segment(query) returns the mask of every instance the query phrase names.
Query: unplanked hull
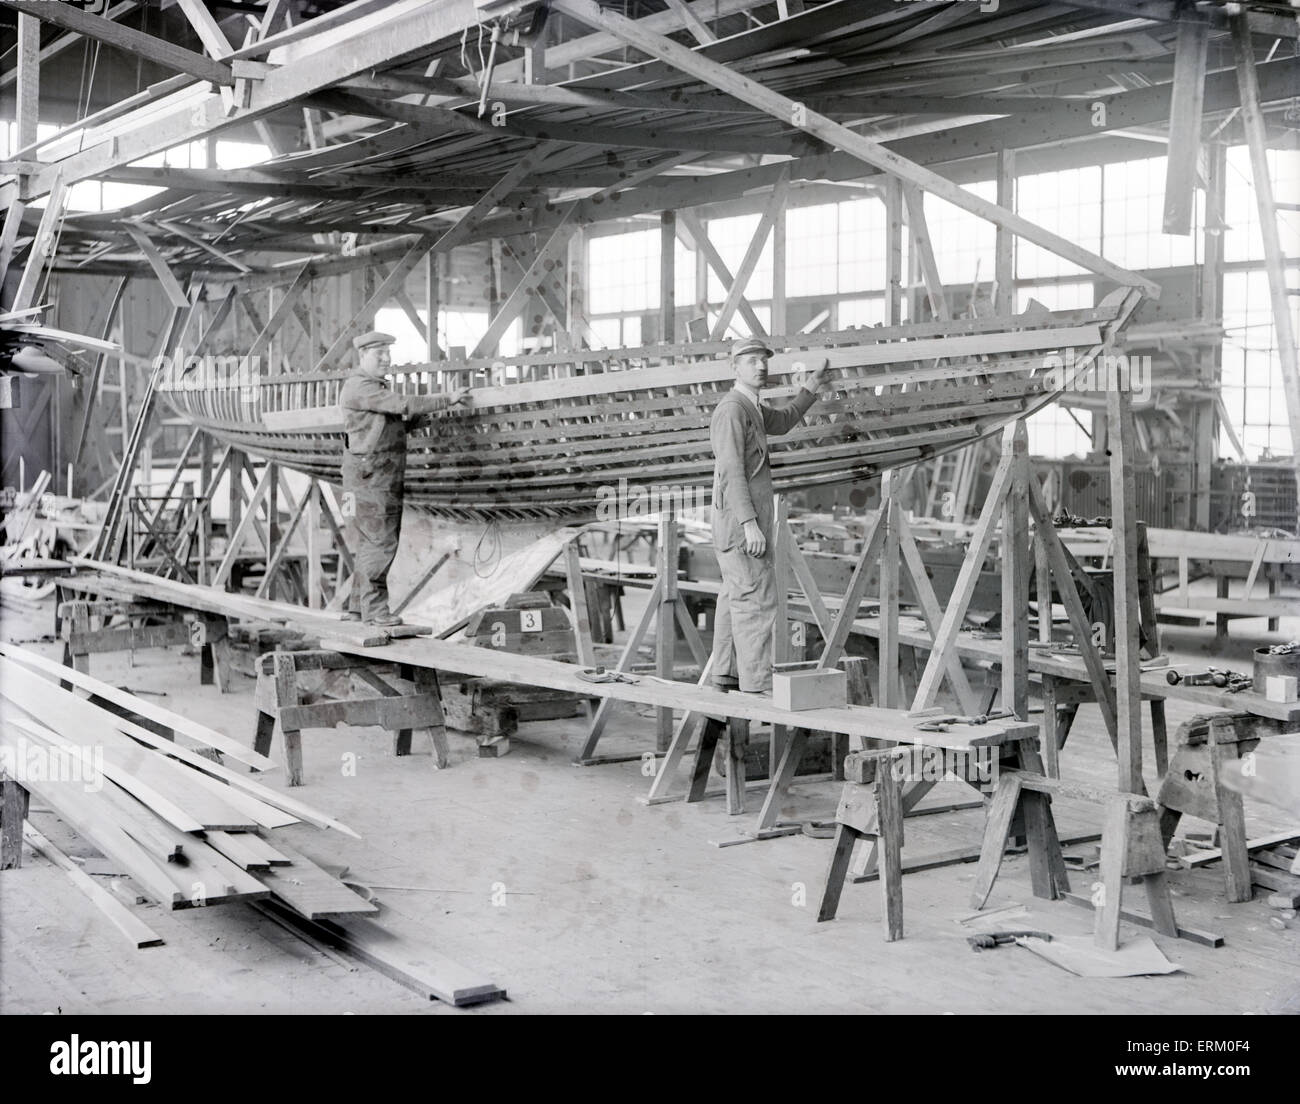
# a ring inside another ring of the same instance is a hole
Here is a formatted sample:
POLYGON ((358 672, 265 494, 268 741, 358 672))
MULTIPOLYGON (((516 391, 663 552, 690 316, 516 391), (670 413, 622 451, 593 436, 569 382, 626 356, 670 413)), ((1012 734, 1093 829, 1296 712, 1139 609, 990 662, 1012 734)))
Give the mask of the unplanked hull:
MULTIPOLYGON (((646 492, 652 503, 679 494, 687 505, 707 501, 714 471, 708 428, 714 406, 733 381, 724 343, 557 354, 412 366, 390 373, 397 391, 420 392, 467 383, 475 387, 472 410, 439 416, 409 433, 406 501, 440 516, 468 519, 591 519, 625 496, 646 492)), ((802 425, 769 445, 776 490, 857 480, 963 446, 1051 401, 1065 379, 1059 367, 1097 354, 1129 315, 1135 300, 1116 293, 1096 309, 964 322, 941 322, 775 339, 767 402, 792 394, 799 372, 825 355, 836 372, 802 425)), ((331 482, 339 482, 344 441, 337 399, 346 371, 213 380, 194 373, 159 388, 174 408, 198 427, 233 446, 331 482)))

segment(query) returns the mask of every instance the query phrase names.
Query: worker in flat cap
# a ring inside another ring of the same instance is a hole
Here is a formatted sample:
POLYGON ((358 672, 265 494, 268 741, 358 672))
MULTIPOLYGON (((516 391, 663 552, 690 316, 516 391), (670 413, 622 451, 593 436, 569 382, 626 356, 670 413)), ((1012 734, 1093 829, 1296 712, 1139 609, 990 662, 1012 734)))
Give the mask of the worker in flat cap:
POLYGON ((713 542, 721 574, 721 586, 716 610, 711 679, 715 687, 755 694, 770 693, 772 685, 773 644, 777 599, 773 525, 773 492, 767 437, 785 434, 798 425, 817 398, 817 392, 830 376, 826 357, 815 357, 797 395, 788 403, 777 405, 760 402, 760 393, 768 381, 768 359, 774 354, 762 339, 750 337, 733 342, 729 355, 736 382, 715 408, 710 426, 715 465, 712 505, 713 542))
POLYGON ((393 391, 385 378, 391 364, 390 346, 397 340, 390 334, 374 331, 355 337, 356 369, 343 385, 340 395, 347 437, 342 469, 345 506, 351 505, 356 535, 354 573, 347 618, 385 627, 403 624, 389 609, 387 575, 397 553, 402 517, 408 424, 421 416, 468 404, 469 390, 429 395, 401 394, 393 391))

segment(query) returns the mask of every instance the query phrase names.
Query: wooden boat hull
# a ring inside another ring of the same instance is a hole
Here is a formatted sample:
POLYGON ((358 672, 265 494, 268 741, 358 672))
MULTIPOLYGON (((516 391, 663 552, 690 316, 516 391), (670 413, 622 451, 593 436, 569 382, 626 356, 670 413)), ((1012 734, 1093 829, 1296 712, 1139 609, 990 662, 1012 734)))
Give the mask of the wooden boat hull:
MULTIPOLYGON (((678 493, 686 506, 708 501, 714 470, 708 427, 714 406, 733 380, 724 344, 712 343, 407 366, 390 374, 397 391, 422 392, 468 383, 475 388, 472 409, 434 417, 408 434, 407 502, 440 516, 467 519, 591 520, 627 496, 647 492, 660 502, 678 493)), ((779 351, 769 366, 769 402, 793 394, 801 372, 825 355, 836 375, 800 426, 770 443, 773 478, 777 491, 858 480, 966 445, 1052 400, 1061 384, 1057 363, 1078 363, 1104 349, 1133 306, 1114 295, 1096 309, 957 323, 932 323, 770 339, 779 351)), ((196 373, 164 381, 159 390, 176 410, 197 426, 234 447, 338 484, 344 441, 337 399, 346 371, 213 380, 196 373)))

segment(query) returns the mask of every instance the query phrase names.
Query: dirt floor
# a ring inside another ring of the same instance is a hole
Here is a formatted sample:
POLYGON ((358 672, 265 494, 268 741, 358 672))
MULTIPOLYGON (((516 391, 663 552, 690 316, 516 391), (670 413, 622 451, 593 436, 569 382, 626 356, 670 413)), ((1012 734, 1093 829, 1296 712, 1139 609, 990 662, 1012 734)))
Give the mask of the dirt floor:
MULTIPOLYGON (((287 839, 318 861, 347 865, 350 878, 371 886, 385 907, 381 922, 488 976, 509 992, 509 1000, 458 1011, 423 999, 366 967, 308 944, 243 904, 168 913, 148 904, 136 910, 165 940, 164 946, 135 951, 58 869, 28 852, 22 869, 0 873, 0 1007, 4 1012, 191 1013, 411 1013, 489 1016, 521 1012, 1242 1013, 1300 1012, 1300 921, 1275 931, 1261 890, 1252 903, 1227 905, 1217 867, 1170 873, 1179 923, 1223 934, 1227 944, 1218 950, 1156 935, 1155 942, 1182 970, 1165 976, 1104 980, 1079 978, 1017 946, 974 954, 966 943, 973 864, 910 873, 904 880, 906 939, 884 943, 878 883, 849 885, 833 923, 814 922, 831 841, 799 836, 718 848, 750 826, 761 796, 754 790, 747 817, 727 817, 721 799, 646 807, 648 782, 638 761, 578 769, 571 764, 586 725, 574 718, 523 724, 503 759, 478 759, 473 740, 453 733, 451 766, 435 771, 426 745, 398 760, 381 730, 341 728, 304 734, 305 786, 295 793, 353 826, 363 840, 295 825, 287 839), (354 754, 355 774, 342 766, 354 754)), ((242 676, 230 695, 199 685, 197 657, 152 650, 92 657, 91 672, 120 686, 166 693, 153 700, 252 743, 254 682, 242 676)), ((1091 910, 1032 897, 1026 858, 1010 856, 987 907, 1026 906, 1000 926, 1086 936, 1092 929, 1091 910)), ((904 859, 979 845, 984 814, 977 808, 908 819, 904 859)), ((1114 759, 1095 708, 1084 707, 1062 758, 1064 776, 1113 786, 1114 759)), ((1248 671, 1252 646, 1297 635, 1300 622, 1266 635, 1263 621, 1240 621, 1219 661, 1248 671)), ((653 746, 652 720, 625 706, 600 752, 640 752, 653 746)), ((0 636, 27 643, 52 630, 52 603, 39 610, 6 609, 0 636)), ((839 784, 797 783, 787 807, 809 817, 833 817, 839 784)), ((1101 810, 1059 798, 1054 806, 1062 838, 1098 832, 1101 810)), ((1166 652, 1208 659, 1213 630, 1168 629, 1166 652)), ((76 856, 94 853, 37 803, 32 822, 76 856)), ((1286 827, 1274 810, 1247 806, 1251 837, 1286 827)), ((1169 730, 1200 710, 1170 701, 1169 730)), ((948 782, 934 794, 967 800, 972 792, 948 782)), ((1088 893, 1094 871, 1071 874, 1076 890, 1088 893)), ((1125 901, 1146 910, 1141 887, 1131 888, 1125 901)), ((34 649, 56 658, 60 648, 48 639, 34 649)), ((1066 853, 1094 855, 1096 844, 1081 844, 1066 853)), ((1148 934, 1125 923, 1122 939, 1148 934)), ((262 778, 282 786, 278 771, 262 778)))

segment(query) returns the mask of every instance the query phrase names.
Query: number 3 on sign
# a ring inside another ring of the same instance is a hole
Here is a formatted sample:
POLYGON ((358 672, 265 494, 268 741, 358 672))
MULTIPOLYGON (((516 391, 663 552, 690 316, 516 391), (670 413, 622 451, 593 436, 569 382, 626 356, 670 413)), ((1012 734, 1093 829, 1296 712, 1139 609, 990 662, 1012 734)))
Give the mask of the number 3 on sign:
POLYGON ((542 628, 541 617, 540 612, 535 610, 521 610, 520 623, 521 631, 528 632, 540 632, 542 628))

